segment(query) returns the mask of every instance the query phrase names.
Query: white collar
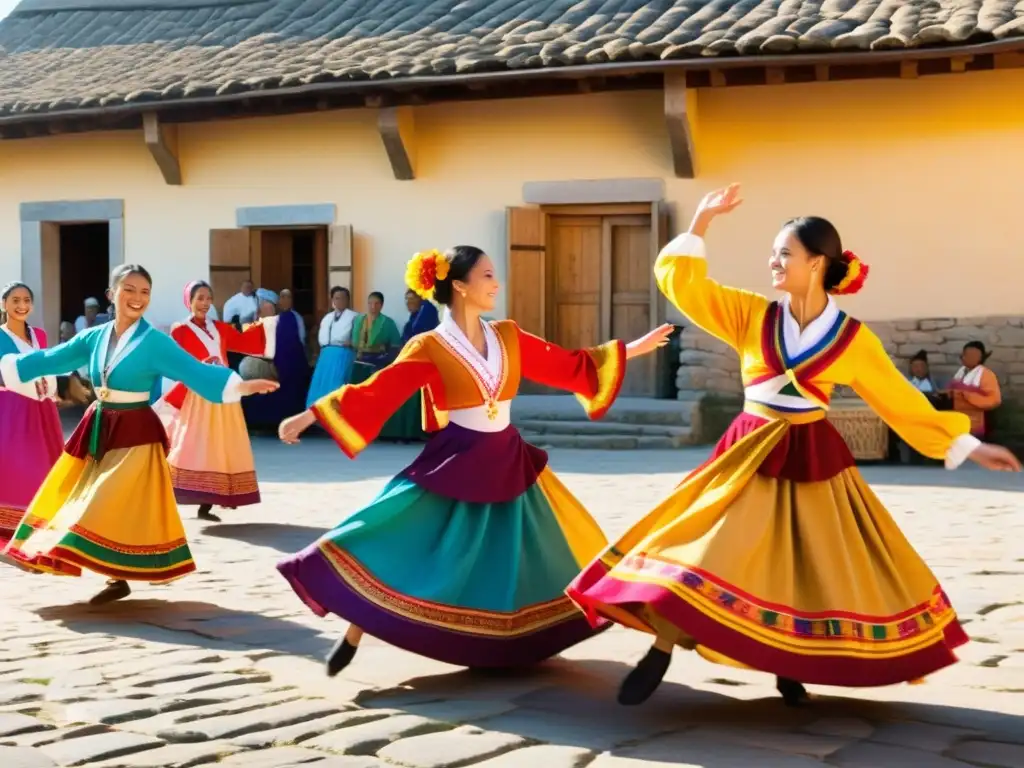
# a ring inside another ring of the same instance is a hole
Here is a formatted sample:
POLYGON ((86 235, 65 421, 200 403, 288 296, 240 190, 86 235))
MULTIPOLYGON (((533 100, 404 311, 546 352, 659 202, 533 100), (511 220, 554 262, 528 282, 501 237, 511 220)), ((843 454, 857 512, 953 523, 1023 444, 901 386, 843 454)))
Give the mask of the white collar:
POLYGON ((450 309, 446 308, 437 330, 447 341, 454 352, 471 366, 484 383, 492 390, 498 387, 502 374, 502 354, 496 334, 491 325, 481 320, 485 341, 487 355, 485 359, 468 339, 452 316, 450 309))
MULTIPOLYGON (((101 379, 105 370, 107 378, 113 371, 134 348, 128 346, 139 329, 142 322, 141 318, 131 325, 118 339, 112 354, 110 352, 109 345, 115 329, 115 321, 109 322, 105 335, 105 339, 102 345, 102 355, 99 361, 100 365, 101 379)), ((107 386, 104 380, 103 386, 107 386)))
POLYGON ((219 333, 215 323, 207 316, 204 320, 206 333, 203 333, 199 325, 195 321, 191 315, 185 319, 184 323, 205 347, 208 353, 208 358, 202 362, 207 362, 212 358, 222 363, 227 362, 223 360, 221 353, 221 341, 219 333))
POLYGON ((28 352, 40 349, 39 341, 34 328, 28 325, 29 334, 31 341, 29 342, 17 335, 6 326, 2 326, 2 330, 7 333, 15 344, 17 349, 21 352, 28 352))
POLYGON ((832 328, 839 317, 840 310, 832 296, 827 296, 827 303, 824 311, 801 331, 799 324, 793 315, 791 308, 790 298, 787 294, 782 300, 784 341, 787 353, 790 358, 796 357, 811 348, 823 339, 832 328))

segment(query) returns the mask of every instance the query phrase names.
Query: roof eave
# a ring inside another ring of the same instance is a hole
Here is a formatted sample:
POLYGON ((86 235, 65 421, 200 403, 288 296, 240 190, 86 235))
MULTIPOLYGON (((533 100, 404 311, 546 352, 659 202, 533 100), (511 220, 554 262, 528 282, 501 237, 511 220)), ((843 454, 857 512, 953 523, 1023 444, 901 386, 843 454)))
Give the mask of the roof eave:
POLYGON ((96 117, 130 116, 155 111, 161 112, 190 107, 266 99, 362 92, 376 94, 382 91, 411 91, 442 86, 562 79, 582 79, 590 77, 624 76, 684 71, 722 70, 755 67, 815 66, 823 64, 833 66, 865 66, 904 61, 917 61, 1024 51, 1024 38, 1012 38, 973 44, 873 51, 822 52, 768 55, 748 55, 625 62, 613 62, 520 70, 516 69, 439 75, 356 80, 327 81, 300 85, 238 91, 230 93, 121 103, 101 106, 25 112, 0 116, 0 126, 96 117))

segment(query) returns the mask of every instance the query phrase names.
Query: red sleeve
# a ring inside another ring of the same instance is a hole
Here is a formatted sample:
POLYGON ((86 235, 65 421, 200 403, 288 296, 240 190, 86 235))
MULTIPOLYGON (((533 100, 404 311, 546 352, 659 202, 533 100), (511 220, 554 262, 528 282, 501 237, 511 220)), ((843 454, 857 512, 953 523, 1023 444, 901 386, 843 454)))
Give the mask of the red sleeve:
POLYGON ((245 355, 273 358, 273 350, 268 348, 268 338, 272 338, 276 329, 260 321, 250 324, 242 331, 237 330, 234 326, 220 321, 216 321, 216 326, 227 351, 245 355))
POLYGON ((356 385, 346 385, 317 401, 312 407, 315 416, 349 458, 353 458, 375 439, 386 422, 416 391, 438 380, 437 369, 429 357, 421 339, 413 339, 402 350, 394 362, 374 374, 364 382, 356 385))
MULTIPOLYGON (((206 350, 192 331, 180 323, 173 326, 169 334, 175 342, 196 359, 205 360, 206 350)), ((183 383, 179 382, 163 397, 164 401, 173 407, 180 410, 188 390, 183 383)))
POLYGON ((567 350, 524 331, 517 326, 522 375, 531 381, 574 393, 583 406, 589 418, 595 420, 604 416, 618 395, 621 388, 626 368, 626 345, 620 340, 614 340, 600 346, 581 350, 567 350))

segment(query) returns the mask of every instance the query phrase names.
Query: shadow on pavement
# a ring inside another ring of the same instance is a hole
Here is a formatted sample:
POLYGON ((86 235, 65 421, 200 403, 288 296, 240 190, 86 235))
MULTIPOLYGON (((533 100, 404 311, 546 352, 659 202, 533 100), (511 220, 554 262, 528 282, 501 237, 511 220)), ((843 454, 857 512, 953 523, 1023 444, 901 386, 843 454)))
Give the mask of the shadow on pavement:
POLYGON ((206 526, 203 530, 203 537, 229 539, 260 547, 273 549, 282 554, 289 554, 300 551, 321 537, 329 529, 283 523, 244 523, 240 524, 222 524, 206 526))
MULTIPOLYGON (((241 650, 268 651, 320 659, 330 650, 336 638, 319 632, 304 624, 255 612, 234 610, 206 602, 130 598, 104 606, 91 606, 83 603, 39 608, 35 613, 44 620, 58 622, 70 630, 84 634, 99 632, 154 642, 165 642, 211 649, 222 648, 226 642, 241 650)), ((337 629, 337 625, 325 625, 325 629, 337 629)))

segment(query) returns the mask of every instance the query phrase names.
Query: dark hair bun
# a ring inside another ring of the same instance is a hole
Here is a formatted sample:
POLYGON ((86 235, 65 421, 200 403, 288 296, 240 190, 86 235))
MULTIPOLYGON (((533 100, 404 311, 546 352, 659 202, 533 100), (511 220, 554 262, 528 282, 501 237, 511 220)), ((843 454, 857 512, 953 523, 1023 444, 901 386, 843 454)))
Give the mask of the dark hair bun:
POLYGON ((484 254, 484 251, 474 246, 466 245, 458 245, 444 253, 450 269, 445 279, 436 282, 434 288, 434 300, 441 305, 448 306, 452 304, 454 291, 453 284, 455 280, 465 281, 469 273, 484 254))

